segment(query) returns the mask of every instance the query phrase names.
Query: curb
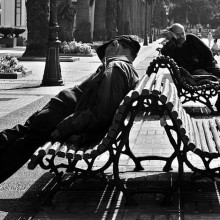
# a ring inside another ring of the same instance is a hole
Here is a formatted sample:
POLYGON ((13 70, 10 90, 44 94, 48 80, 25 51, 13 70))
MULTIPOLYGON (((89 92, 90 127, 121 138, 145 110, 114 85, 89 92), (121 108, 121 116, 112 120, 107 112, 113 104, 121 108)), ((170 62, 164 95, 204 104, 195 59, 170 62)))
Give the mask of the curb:
MULTIPOLYGON (((46 61, 46 57, 18 57, 18 59, 17 57, 18 61, 46 61)), ((76 57, 78 58, 75 58, 67 56, 61 56, 59 59, 60 62, 74 62, 80 60, 80 58, 76 57)))
POLYGON ((31 75, 32 71, 25 71, 25 73, 21 72, 6 73, 0 73, 0 79, 16 79, 28 76, 29 75, 31 75))

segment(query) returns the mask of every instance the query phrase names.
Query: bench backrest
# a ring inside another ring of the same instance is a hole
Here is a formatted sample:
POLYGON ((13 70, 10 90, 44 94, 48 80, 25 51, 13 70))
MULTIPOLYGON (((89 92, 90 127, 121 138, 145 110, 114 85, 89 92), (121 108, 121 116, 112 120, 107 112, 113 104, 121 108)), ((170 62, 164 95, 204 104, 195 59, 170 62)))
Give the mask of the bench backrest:
POLYGON ((178 66, 176 62, 172 59, 169 57, 164 56, 160 56, 156 58, 150 63, 150 64, 147 70, 147 75, 151 75, 151 73, 156 73, 158 72, 160 68, 164 68, 168 69, 170 75, 171 75, 173 82, 175 85, 179 93, 179 89, 184 89, 188 91, 192 91, 212 89, 218 91, 220 85, 218 79, 214 75, 192 76, 189 72, 182 68, 178 66))
POLYGON ((57 156, 63 158, 78 160, 86 159, 85 160, 97 157, 99 155, 108 150, 113 152, 112 147, 113 144, 117 145, 120 139, 127 138, 128 135, 133 124, 134 119, 140 105, 140 101, 138 100, 142 93, 144 86, 148 80, 149 77, 145 74, 140 80, 135 89, 130 91, 124 98, 120 104, 116 112, 111 125, 107 133, 103 139, 98 143, 93 143, 89 145, 81 147, 76 146, 76 145, 65 142, 55 142, 49 141, 42 146, 38 148, 32 156, 28 165, 28 168, 32 170, 35 168, 38 163, 38 159, 43 157, 47 155, 57 156))
MULTIPOLYGON (((217 140, 218 138, 216 127, 220 128, 220 120, 217 119, 208 124, 204 121, 201 123, 196 122, 184 109, 178 95, 175 85, 165 78, 163 74, 151 73, 151 76, 144 75, 135 89, 130 91, 124 98, 118 108, 108 132, 103 139, 99 143, 95 143, 85 147, 80 148, 72 144, 57 142, 53 143, 49 141, 37 150, 33 155, 29 164, 29 169, 34 169, 37 164, 38 158, 48 154, 54 156, 65 157, 68 159, 82 160, 83 159, 87 160, 93 158, 94 158, 108 150, 112 152, 114 147, 116 147, 121 141, 124 145, 129 138, 129 134, 135 118, 140 110, 150 111, 162 105, 162 111, 158 114, 162 117, 167 112, 169 115, 177 132, 185 146, 189 147, 190 150, 195 151, 207 152, 207 156, 220 154, 220 145, 216 145, 219 141, 213 143, 212 136, 217 140), (202 141, 202 138, 206 138, 207 141, 202 141)), ((164 125, 167 125, 164 120, 164 125)))
MULTIPOLYGON (((158 104, 166 107, 168 113, 178 134, 180 136, 183 143, 188 149, 195 152, 199 154, 202 153, 206 157, 213 158, 219 156, 220 152, 220 140, 219 136, 220 126, 220 119, 218 118, 208 119, 196 120, 187 113, 182 104, 179 97, 178 98, 177 90, 174 84, 170 83, 168 79, 164 78, 164 75, 160 74, 152 73, 145 87, 142 91, 142 95, 148 98, 149 94, 157 98, 159 102, 158 104)), ((165 117, 161 117, 162 122, 163 126, 166 126, 166 122, 165 117)))

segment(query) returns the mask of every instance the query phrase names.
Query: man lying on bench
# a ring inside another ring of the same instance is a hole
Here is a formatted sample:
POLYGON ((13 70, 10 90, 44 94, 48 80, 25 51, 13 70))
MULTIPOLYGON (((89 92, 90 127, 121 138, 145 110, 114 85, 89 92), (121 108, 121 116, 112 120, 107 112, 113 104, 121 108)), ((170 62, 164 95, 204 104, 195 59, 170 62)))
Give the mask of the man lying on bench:
POLYGON ((35 113, 22 125, 20 124, 10 129, 3 130, 0 134, 0 183, 4 181, 17 171, 21 167, 25 164, 39 146, 51 139, 58 140, 68 139, 71 135, 71 142, 75 143, 79 146, 88 143, 94 142, 102 138, 107 131, 112 121, 114 114, 123 98, 130 90, 134 88, 138 81, 138 75, 134 69, 132 63, 136 57, 140 48, 140 44, 130 36, 126 35, 115 37, 115 38, 99 47, 97 51, 98 56, 102 62, 94 74, 79 85, 72 88, 61 91, 58 95, 53 98, 39 111, 35 113))

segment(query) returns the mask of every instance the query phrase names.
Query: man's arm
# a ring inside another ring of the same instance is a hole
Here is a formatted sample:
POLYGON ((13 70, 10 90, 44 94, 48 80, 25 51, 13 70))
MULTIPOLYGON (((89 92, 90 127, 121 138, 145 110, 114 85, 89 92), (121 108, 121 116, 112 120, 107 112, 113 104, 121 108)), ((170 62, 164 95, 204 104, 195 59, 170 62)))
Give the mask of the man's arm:
POLYGON ((196 36, 192 34, 189 34, 191 44, 193 45, 197 52, 202 58, 201 62, 204 67, 205 68, 214 67, 215 65, 215 60, 212 53, 211 49, 200 39, 196 36))
POLYGON ((174 54, 174 50, 176 47, 176 38, 177 38, 175 34, 176 33, 171 32, 173 31, 168 30, 167 31, 163 33, 163 36, 169 41, 162 47, 161 52, 161 54, 165 56, 169 56, 169 57, 173 58, 174 54))
POLYGON ((58 124, 57 128, 62 138, 63 137, 67 137, 72 134, 79 134, 85 132, 85 130, 93 130, 99 128, 105 127, 110 124, 113 117, 120 103, 128 91, 129 87, 128 84, 128 80, 127 73, 116 67, 109 68, 105 73, 105 76, 101 83, 97 96, 97 100, 96 105, 83 111, 77 112, 64 119, 61 123, 58 124))

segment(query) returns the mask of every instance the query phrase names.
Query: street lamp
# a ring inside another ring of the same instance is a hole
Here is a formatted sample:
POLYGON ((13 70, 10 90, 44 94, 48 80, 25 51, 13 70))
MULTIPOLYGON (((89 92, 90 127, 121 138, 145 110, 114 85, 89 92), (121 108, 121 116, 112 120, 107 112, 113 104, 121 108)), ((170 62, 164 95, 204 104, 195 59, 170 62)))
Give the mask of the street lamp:
POLYGON ((59 86, 64 85, 62 80, 60 64, 59 59, 59 47, 61 43, 59 40, 58 35, 58 28, 59 28, 57 20, 56 0, 50 0, 50 11, 49 30, 49 34, 47 46, 47 53, 44 74, 41 86, 59 86))
POLYGON ((167 21, 167 26, 169 26, 169 8, 170 10, 169 6, 165 5, 164 7, 167 21))

